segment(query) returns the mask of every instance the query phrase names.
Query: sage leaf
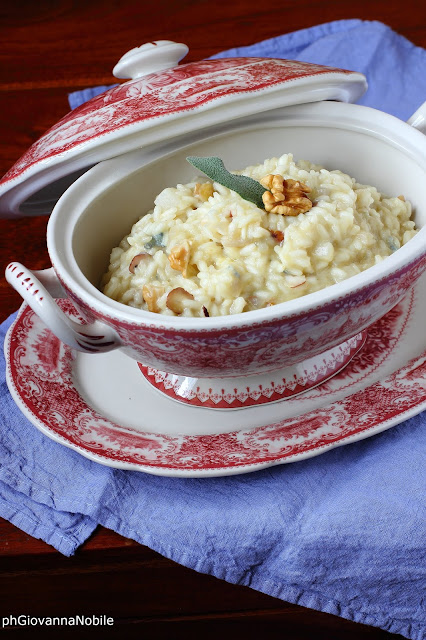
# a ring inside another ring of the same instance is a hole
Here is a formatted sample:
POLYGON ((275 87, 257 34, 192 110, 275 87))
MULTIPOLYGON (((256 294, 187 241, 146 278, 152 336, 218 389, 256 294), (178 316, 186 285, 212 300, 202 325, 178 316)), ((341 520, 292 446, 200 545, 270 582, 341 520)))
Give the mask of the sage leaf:
POLYGON ((231 174, 225 167, 221 158, 213 156, 207 157, 188 156, 187 161, 214 181, 236 192, 244 199, 253 203, 260 209, 264 209, 264 205, 262 196, 267 189, 257 181, 247 176, 231 174))

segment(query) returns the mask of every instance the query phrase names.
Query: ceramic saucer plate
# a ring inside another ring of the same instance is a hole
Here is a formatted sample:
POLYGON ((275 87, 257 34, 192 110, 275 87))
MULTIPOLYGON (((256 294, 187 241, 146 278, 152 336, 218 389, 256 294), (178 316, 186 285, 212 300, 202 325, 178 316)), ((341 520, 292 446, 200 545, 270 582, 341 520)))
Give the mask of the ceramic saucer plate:
MULTIPOLYGON (((376 434, 426 409, 426 337, 423 327, 426 310, 426 274, 396 307, 369 329, 365 344, 344 369, 323 384, 300 395, 269 404, 263 404, 227 411, 187 405, 161 394, 144 378, 137 363, 118 351, 95 355, 75 352, 57 339, 25 303, 22 307, 17 319, 8 332, 5 343, 8 385, 15 402, 27 418, 48 437, 75 450, 90 459, 108 466, 176 477, 202 477, 221 476, 254 471, 273 465, 298 461, 376 434)), ((60 301, 61 306, 75 321, 80 319, 69 301, 60 301)))

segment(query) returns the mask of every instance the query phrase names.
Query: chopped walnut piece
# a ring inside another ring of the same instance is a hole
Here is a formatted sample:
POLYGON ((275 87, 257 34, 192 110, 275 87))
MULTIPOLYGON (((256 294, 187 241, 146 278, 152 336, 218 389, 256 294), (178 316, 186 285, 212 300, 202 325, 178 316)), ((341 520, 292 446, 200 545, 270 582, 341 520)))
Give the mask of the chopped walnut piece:
POLYGON ((400 195, 398 196, 397 197, 397 198, 404 202, 406 201, 406 199, 404 195, 400 195))
POLYGON ((178 287, 170 291, 167 297, 166 306, 175 313, 179 315, 184 311, 186 301, 194 299, 194 296, 181 287, 178 287))
POLYGON ((270 230, 269 229, 270 233, 275 240, 280 243, 283 242, 284 238, 284 233, 280 230, 270 230))
POLYGON ((164 292, 164 288, 160 286, 149 284, 145 284, 143 287, 142 293, 144 300, 148 306, 148 310, 155 313, 159 313, 159 309, 157 305, 158 300, 164 292))
POLYGON ((135 273, 135 269, 139 264, 142 261, 152 257, 150 254, 144 253, 140 253, 133 257, 132 261, 130 263, 129 267, 129 271, 133 274, 135 273))
POLYGON ((168 257, 169 261, 171 267, 176 270, 181 271, 184 277, 189 277, 194 274, 192 274, 191 265, 189 265, 190 249, 189 241, 185 240, 179 245, 174 246, 171 251, 168 257))
POLYGON ((203 201, 207 201, 209 197, 213 195, 214 190, 213 185, 209 182, 205 182, 207 183, 196 183, 196 184, 194 188, 194 195, 196 195, 200 197, 203 201))
POLYGON ((264 193, 262 198, 266 211, 283 215, 294 216, 306 212, 312 208, 312 201, 305 195, 311 191, 308 186, 298 181, 291 179, 284 179, 281 175, 275 174, 269 174, 260 180, 261 184, 269 190, 264 193))

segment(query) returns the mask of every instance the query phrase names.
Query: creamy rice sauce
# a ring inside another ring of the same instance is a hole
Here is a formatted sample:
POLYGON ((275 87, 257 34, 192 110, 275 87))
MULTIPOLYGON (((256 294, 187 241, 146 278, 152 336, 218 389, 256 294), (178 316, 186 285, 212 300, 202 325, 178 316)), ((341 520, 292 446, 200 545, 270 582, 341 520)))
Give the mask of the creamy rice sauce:
POLYGON ((144 215, 111 253, 108 272, 103 276, 102 289, 105 295, 126 305, 168 315, 195 316, 216 316, 240 313, 284 302, 324 288, 353 276, 383 260, 412 238, 416 232, 411 205, 403 196, 387 197, 372 186, 358 184, 354 179, 338 170, 330 171, 306 161, 295 162, 291 153, 236 172, 260 180, 268 174, 277 174, 303 183, 311 189, 307 196, 314 202, 310 211, 294 216, 268 213, 220 184, 208 182, 205 176, 187 184, 165 189, 156 197, 153 210, 144 215))

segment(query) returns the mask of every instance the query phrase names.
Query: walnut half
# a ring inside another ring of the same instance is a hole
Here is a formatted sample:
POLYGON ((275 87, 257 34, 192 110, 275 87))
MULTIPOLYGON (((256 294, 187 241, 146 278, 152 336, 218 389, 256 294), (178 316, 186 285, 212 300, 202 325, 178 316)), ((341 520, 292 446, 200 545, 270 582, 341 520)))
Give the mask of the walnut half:
POLYGON ((199 196, 201 200, 205 201, 207 200, 213 195, 214 191, 213 185, 209 182, 205 182, 207 183, 196 183, 194 189, 194 195, 199 196))
POLYGON ((280 174, 269 174, 260 180, 261 184, 269 190, 264 193, 262 198, 266 211, 283 215, 292 216, 297 216, 298 214, 308 212, 312 207, 312 201, 305 195, 310 192, 310 188, 306 185, 298 181, 291 179, 284 179, 280 174))

